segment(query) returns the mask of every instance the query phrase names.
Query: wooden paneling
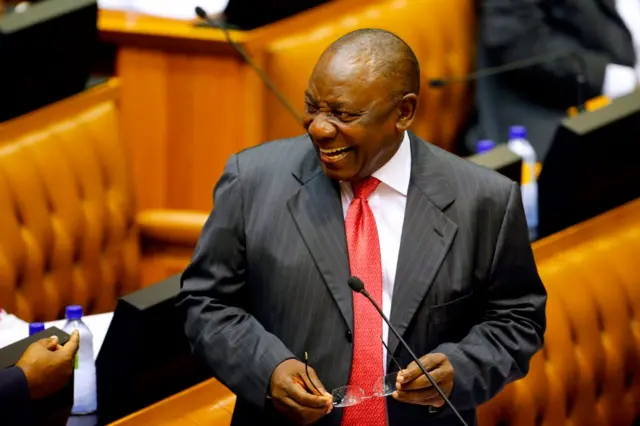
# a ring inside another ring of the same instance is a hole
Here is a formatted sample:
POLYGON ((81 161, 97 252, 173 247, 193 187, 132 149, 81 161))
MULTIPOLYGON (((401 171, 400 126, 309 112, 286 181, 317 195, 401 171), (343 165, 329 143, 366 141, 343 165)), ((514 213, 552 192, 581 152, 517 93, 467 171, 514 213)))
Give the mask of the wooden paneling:
MULTIPOLYGON (((262 141, 262 107, 264 87, 256 75, 221 35, 220 30, 196 28, 189 22, 126 14, 122 12, 102 11, 100 23, 103 40, 118 44, 116 70, 123 84, 121 103, 123 114, 123 133, 132 153, 137 195, 140 208, 189 208, 210 210, 213 186, 219 177, 229 156, 242 149, 262 141)), ((242 43, 243 35, 234 33, 233 37, 242 43)), ((263 62, 258 51, 254 56, 257 63, 263 62)))

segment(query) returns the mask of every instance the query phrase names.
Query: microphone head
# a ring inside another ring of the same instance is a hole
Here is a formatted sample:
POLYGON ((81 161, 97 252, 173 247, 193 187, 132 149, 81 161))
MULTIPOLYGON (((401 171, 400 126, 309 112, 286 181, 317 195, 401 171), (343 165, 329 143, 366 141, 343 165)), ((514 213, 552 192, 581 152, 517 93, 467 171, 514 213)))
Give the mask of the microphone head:
POLYGON ((429 81, 429 86, 434 88, 438 88, 446 86, 448 83, 446 80, 442 79, 432 79, 430 80, 429 81))
POLYGON ((348 284, 351 289, 355 292, 360 293, 364 290, 364 283, 357 277, 353 276, 348 279, 348 284))
POLYGON ((195 12, 198 17, 204 20, 208 20, 208 16, 206 12, 202 7, 198 6, 195 8, 195 12))

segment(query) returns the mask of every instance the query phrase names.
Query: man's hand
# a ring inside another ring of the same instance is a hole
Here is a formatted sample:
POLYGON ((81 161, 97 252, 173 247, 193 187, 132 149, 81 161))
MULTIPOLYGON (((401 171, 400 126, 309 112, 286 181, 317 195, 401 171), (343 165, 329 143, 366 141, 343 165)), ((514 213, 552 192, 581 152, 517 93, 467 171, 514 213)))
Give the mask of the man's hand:
POLYGON ((73 370, 74 358, 79 346, 79 335, 76 329, 72 334, 70 340, 63 346, 59 345, 57 337, 42 339, 30 345, 15 366, 22 368, 28 383, 31 399, 37 400, 52 394, 63 388, 70 378, 73 370))
POLYGON ((332 410, 333 397, 325 389, 314 371, 311 367, 308 368, 309 376, 313 382, 312 384, 305 373, 305 365, 296 359, 289 359, 278 365, 272 375, 270 385, 270 394, 275 408, 290 420, 300 425, 306 425, 314 423, 327 414, 332 410))
MULTIPOLYGON (((433 387, 428 379, 422 372, 416 363, 412 362, 408 367, 398 373, 396 386, 397 390, 393 395, 396 400, 408 403, 440 407, 444 405, 444 401, 433 387)), ((452 365, 446 355, 437 353, 423 356, 420 360, 426 369, 448 398, 452 391, 454 383, 454 370, 452 365)))

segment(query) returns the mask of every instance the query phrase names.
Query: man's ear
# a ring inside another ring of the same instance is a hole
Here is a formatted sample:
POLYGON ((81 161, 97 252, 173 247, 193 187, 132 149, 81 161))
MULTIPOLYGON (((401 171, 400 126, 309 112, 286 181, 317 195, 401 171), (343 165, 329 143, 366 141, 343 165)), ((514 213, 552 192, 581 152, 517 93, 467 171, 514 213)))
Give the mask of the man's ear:
POLYGON ((405 94, 399 104, 399 112, 400 114, 396 123, 396 126, 399 131, 405 131, 409 129, 414 120, 417 108, 418 103, 418 99, 417 95, 413 93, 405 94))

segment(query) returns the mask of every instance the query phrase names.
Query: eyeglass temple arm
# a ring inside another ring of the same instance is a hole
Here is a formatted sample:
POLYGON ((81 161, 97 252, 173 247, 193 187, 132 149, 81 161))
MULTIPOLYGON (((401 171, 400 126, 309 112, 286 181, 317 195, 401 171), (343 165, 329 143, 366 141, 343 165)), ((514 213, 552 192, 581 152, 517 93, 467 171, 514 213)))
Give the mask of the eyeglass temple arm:
POLYGON ((387 352, 394 362, 398 368, 399 372, 400 371, 403 369, 399 363, 393 355, 389 349, 382 336, 380 336, 381 341, 387 352))
POLYGON ((311 378, 308 371, 308 354, 305 350, 305 373, 309 381, 317 392, 320 394, 322 394, 322 393, 315 384, 311 378))

